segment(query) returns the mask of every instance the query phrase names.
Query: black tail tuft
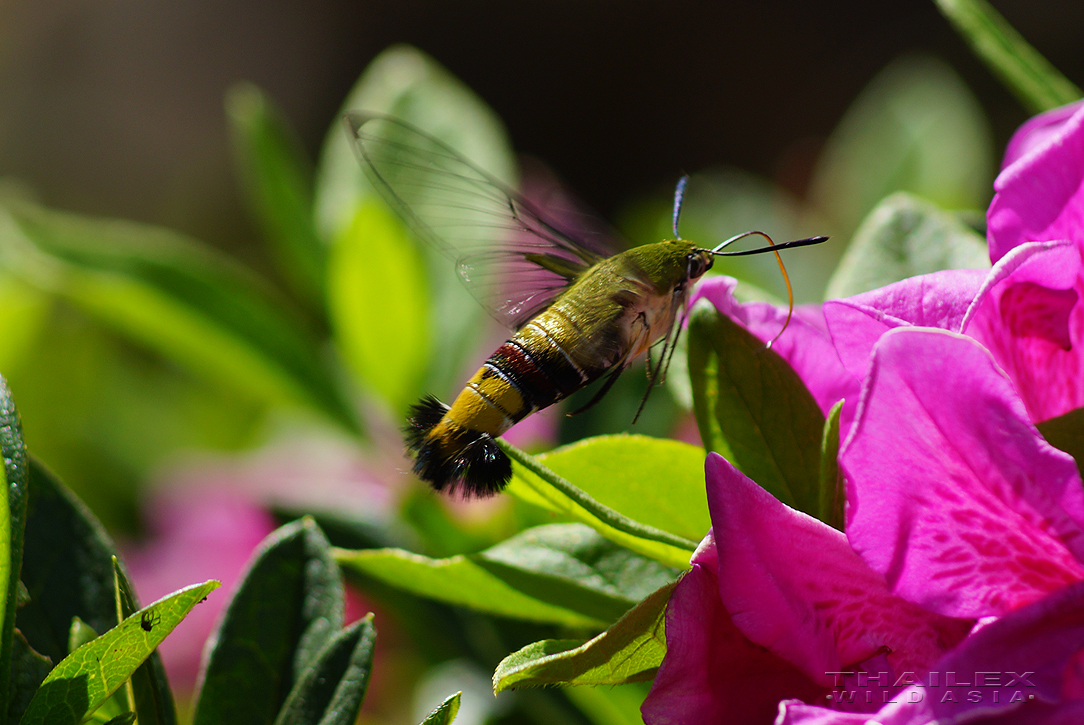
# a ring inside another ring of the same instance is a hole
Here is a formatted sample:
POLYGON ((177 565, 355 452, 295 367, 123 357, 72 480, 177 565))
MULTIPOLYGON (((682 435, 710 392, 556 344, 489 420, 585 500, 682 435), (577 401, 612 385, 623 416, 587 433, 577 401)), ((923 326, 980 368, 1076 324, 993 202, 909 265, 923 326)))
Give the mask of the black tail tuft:
POLYGON ((491 496, 501 491, 511 478, 511 461, 488 433, 455 426, 441 435, 430 435, 450 408, 432 396, 427 396, 411 409, 407 426, 404 430, 408 452, 415 458, 414 473, 427 482, 437 491, 455 493, 461 490, 466 498, 491 496))

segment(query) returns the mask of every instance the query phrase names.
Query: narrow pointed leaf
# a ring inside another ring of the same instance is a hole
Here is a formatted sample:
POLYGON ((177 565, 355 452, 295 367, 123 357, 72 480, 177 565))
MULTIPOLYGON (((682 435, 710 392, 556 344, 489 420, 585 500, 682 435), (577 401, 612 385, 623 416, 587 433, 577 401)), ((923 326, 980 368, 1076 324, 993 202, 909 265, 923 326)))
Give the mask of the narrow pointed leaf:
POLYGON ((985 239, 961 222, 957 216, 940 210, 932 204, 909 194, 901 192, 890 196, 880 202, 861 224, 828 285, 825 298, 831 299, 847 297, 882 287, 907 278, 947 269, 981 269, 990 267, 989 256, 985 239))
POLYGON ((690 372, 694 393, 695 412, 706 446, 724 442, 715 452, 726 452, 728 459, 741 471, 786 504, 813 515, 817 513, 821 446, 825 419, 814 399, 793 369, 778 355, 753 335, 710 305, 697 305, 691 314, 689 326, 690 372))
MULTIPOLYGON (((177 719, 175 706, 172 694, 160 656, 155 652, 133 674, 130 681, 135 712, 141 725, 175 725, 177 719)), ((138 603, 133 589, 117 558, 113 556, 113 570, 117 588, 116 594, 120 600, 122 615, 127 618, 138 610, 138 603)), ((156 615, 148 620, 147 624, 156 619, 156 615)))
POLYGON ((557 684, 582 685, 616 684, 647 681, 653 678, 665 654, 664 614, 669 597, 677 582, 673 582, 652 593, 605 632, 584 643, 564 640, 547 640, 534 643, 505 658, 494 672, 494 693, 508 689, 557 684))
POLYGON ((840 445, 840 417, 844 401, 841 400, 833 406, 825 423, 821 449, 821 461, 819 481, 819 499, 820 503, 818 519, 842 532, 844 526, 844 498, 841 473, 838 461, 838 453, 840 445))
POLYGON ((0 264, 32 284, 65 297, 113 327, 200 374, 224 382, 259 399, 279 403, 298 403, 314 407, 353 432, 358 430, 357 419, 319 353, 319 342, 281 295, 245 267, 184 236, 165 229, 123 221, 96 219, 51 211, 9 197, 0 200, 0 264))
POLYGON ((326 245, 316 234, 313 213, 313 168, 299 141, 288 127, 282 115, 262 90, 252 84, 241 83, 227 91, 226 107, 237 165, 250 208, 269 242, 280 272, 298 295, 316 309, 322 307, 325 270, 326 245))
POLYGON ((452 725, 459 710, 462 692, 457 692, 449 697, 431 713, 430 713, 420 725, 452 725))
POLYGON ((1082 98, 1081 90, 1057 70, 1037 51, 992 7, 984 0, 935 0, 940 10, 970 45, 975 53, 991 69, 1030 112, 1039 113, 1082 98))
POLYGON ((339 632, 328 641, 325 647, 314 659, 293 688, 276 720, 277 725, 352 725, 357 719, 371 674, 376 635, 371 614, 339 632))
POLYGON ((20 721, 22 725, 62 725, 79 723, 125 683, 142 663, 193 607, 219 586, 218 582, 211 581, 188 587, 160 600, 127 618, 117 626, 67 656, 48 675, 20 721), (146 627, 147 621, 152 621, 154 626, 146 627))
POLYGON ((329 543, 310 518, 283 526, 263 541, 244 575, 213 636, 194 721, 198 725, 213 723, 273 723, 289 692, 330 640, 342 627, 344 594, 338 568, 331 557, 329 543))
POLYGON ((28 467, 26 448, 22 436, 21 422, 6 380, 0 377, 0 450, 4 464, 2 474, 3 494, 0 498, 0 594, 3 598, 0 602, 0 717, 8 713, 12 692, 11 683, 15 625, 18 601, 20 572, 22 564, 27 501, 28 467))

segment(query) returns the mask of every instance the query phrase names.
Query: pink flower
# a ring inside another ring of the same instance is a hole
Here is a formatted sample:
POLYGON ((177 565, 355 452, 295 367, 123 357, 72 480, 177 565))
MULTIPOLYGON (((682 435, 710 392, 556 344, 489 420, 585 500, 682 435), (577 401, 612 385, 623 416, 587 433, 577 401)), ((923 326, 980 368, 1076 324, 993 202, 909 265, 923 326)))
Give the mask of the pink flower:
MULTIPOLYGON (((782 699, 796 697, 806 701, 823 701, 839 683, 842 673, 877 662, 895 672, 923 672, 967 634, 972 622, 936 615, 889 593, 884 580, 854 553, 843 534, 781 503, 713 453, 706 462, 708 501, 714 527, 693 556, 693 569, 679 582, 666 615, 667 655, 642 710, 647 725, 675 723, 756 723, 769 721, 782 699)), ((856 706, 872 710, 883 701, 882 693, 896 690, 886 676, 882 681, 861 683, 861 689, 877 690, 877 696, 856 706)))

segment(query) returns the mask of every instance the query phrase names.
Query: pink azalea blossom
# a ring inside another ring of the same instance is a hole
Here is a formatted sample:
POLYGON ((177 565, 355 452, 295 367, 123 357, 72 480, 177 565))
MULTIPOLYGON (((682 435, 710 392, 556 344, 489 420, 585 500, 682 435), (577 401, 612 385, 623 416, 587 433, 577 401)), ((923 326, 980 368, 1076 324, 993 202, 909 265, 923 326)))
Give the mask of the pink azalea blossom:
MULTIPOLYGON (((714 527, 693 556, 692 569, 678 584, 665 617, 668 653, 642 710, 647 725, 678 723, 761 723, 769 721, 782 699, 795 697, 811 702, 829 698, 842 673, 880 663, 894 672, 923 672, 970 631, 971 621, 936 615, 889 593, 883 577, 868 567, 851 548, 843 534, 802 513, 785 506, 714 453, 706 462, 708 501, 714 527)), ((875 698, 840 705, 875 710, 896 687, 886 677, 854 686, 876 692, 875 698)))

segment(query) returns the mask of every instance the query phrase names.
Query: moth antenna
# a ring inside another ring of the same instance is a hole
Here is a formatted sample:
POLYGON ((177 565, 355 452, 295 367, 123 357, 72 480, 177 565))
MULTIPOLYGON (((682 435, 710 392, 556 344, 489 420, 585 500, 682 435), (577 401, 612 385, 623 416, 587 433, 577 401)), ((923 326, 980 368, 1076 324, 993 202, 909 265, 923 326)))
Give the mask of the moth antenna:
POLYGON ((672 222, 673 233, 675 239, 681 239, 678 229, 679 223, 679 219, 682 206, 685 189, 689 178, 688 175, 683 175, 679 180, 676 187, 674 197, 674 204, 672 222))

